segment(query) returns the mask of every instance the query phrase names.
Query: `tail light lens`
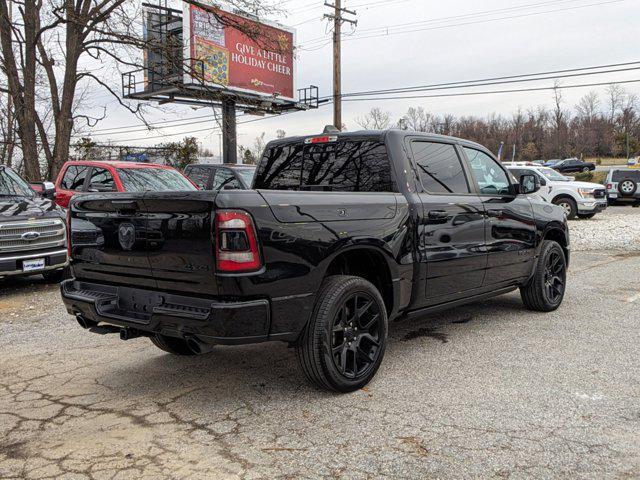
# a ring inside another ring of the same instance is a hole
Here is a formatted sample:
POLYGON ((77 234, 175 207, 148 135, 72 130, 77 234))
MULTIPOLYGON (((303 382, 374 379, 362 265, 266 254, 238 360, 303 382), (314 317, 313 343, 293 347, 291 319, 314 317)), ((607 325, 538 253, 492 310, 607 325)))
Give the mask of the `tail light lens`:
POLYGON ((614 189, 613 188, 613 185, 610 183, 607 184, 607 189, 610 190, 614 189))
POLYGON ((215 221, 216 231, 216 252, 217 268, 218 272, 241 273, 257 271, 262 267, 262 263, 252 217, 246 212, 234 210, 223 210, 216 213, 215 221))

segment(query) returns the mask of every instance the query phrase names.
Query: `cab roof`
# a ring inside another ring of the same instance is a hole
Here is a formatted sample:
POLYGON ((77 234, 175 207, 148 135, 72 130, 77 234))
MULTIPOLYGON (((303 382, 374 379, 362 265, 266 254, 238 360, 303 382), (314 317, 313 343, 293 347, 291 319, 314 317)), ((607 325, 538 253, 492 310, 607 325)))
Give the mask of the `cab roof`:
POLYGON ((166 169, 174 169, 173 167, 169 166, 150 163, 144 163, 121 161, 101 161, 79 160, 65 162, 65 165, 86 166, 98 166, 109 167, 121 169, 149 168, 166 169))

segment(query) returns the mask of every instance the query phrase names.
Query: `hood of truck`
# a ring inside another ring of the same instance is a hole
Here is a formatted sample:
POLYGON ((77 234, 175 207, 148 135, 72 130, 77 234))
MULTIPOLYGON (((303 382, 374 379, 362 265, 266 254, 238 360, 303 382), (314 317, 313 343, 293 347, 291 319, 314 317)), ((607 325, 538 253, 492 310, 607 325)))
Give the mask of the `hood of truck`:
POLYGON ((45 218, 49 217, 60 218, 64 216, 62 211, 53 201, 40 197, 4 197, 0 196, 0 222, 4 221, 23 220, 34 218, 45 218))

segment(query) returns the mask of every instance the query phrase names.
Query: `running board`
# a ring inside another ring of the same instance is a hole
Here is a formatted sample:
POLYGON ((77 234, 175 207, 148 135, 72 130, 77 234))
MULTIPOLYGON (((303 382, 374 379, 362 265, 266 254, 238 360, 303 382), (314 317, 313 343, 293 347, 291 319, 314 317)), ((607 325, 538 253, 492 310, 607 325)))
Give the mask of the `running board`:
POLYGON ((428 307, 408 312, 401 316, 400 319, 406 318, 410 318, 427 314, 435 313, 451 309, 460 306, 485 300, 513 292, 520 287, 515 286, 510 286, 497 290, 449 302, 428 307))

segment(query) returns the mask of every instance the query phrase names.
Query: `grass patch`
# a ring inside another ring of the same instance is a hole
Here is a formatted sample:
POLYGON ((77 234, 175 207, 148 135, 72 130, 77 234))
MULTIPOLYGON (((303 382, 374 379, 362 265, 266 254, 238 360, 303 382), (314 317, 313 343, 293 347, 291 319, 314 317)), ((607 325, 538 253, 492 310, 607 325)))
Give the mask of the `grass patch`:
POLYGON ((629 161, 625 158, 589 158, 584 160, 587 162, 591 162, 597 165, 602 166, 626 166, 629 161))
POLYGON ((598 183, 604 185, 606 184, 606 178, 609 172, 605 171, 592 171, 590 172, 579 173, 575 175, 576 182, 577 181, 589 182, 598 183))

